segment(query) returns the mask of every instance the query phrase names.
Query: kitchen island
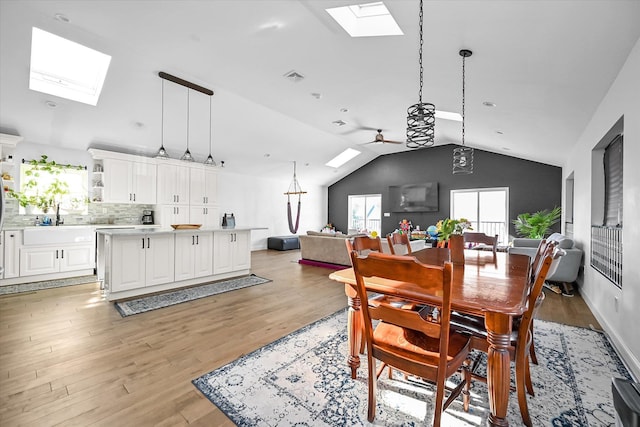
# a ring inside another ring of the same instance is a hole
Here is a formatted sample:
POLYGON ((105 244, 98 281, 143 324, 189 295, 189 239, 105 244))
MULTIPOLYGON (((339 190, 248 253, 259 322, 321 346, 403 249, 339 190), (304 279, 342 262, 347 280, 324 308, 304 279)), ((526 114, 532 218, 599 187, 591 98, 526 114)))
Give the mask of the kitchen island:
POLYGON ((111 301, 231 278, 249 274, 251 266, 250 236, 251 230, 263 227, 235 227, 237 228, 193 229, 174 230, 170 229, 109 229, 97 230, 98 247, 97 260, 98 278, 101 282, 106 298, 111 301))

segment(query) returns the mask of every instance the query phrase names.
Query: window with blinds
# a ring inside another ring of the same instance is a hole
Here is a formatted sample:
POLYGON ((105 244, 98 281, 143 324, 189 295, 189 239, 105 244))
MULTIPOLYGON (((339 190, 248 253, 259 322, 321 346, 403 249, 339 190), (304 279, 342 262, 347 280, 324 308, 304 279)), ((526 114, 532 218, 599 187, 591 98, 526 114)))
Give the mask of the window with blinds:
POLYGON ((605 190, 605 208, 603 225, 611 227, 622 227, 623 215, 623 135, 617 135, 613 141, 605 148, 604 158, 605 190))

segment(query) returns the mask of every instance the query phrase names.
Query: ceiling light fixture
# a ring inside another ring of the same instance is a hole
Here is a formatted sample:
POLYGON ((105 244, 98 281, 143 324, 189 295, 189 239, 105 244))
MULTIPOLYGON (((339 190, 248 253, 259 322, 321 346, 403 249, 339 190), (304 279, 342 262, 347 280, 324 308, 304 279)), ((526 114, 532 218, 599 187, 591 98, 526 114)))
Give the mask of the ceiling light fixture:
POLYGON ((331 122, 335 125, 339 127, 343 126, 347 124, 345 121, 341 120, 334 120, 336 121, 331 122))
POLYGON ((209 154, 207 158, 204 162, 205 165, 211 166, 215 166, 217 165, 213 158, 211 154, 212 134, 212 106, 211 108, 212 100, 210 95, 210 110, 209 117, 210 121, 209 126, 209 154))
POLYGON ((161 95, 161 101, 162 105, 161 110, 161 146, 156 155, 156 158, 161 159, 168 159, 170 158, 164 147, 164 79, 162 80, 161 95))
POLYGON ((430 103, 422 103, 423 74, 423 64, 422 60, 423 46, 423 1, 420 0, 419 25, 420 42, 419 45, 419 74, 420 78, 419 83, 419 102, 413 105, 408 108, 407 125, 407 139, 406 146, 409 148, 422 148, 432 146, 434 142, 435 112, 435 105, 430 103))
POLYGON ((186 138, 186 143, 187 147, 186 150, 180 159, 181 160, 189 162, 193 162, 194 160, 190 152, 189 147, 189 125, 190 113, 189 115, 190 109, 190 90, 191 89, 187 88, 187 115, 186 138))
POLYGON ((462 145, 453 149, 453 174, 473 174, 473 162, 474 152, 473 148, 467 147, 465 145, 465 60, 472 55, 472 51, 465 49, 459 50, 459 53, 462 58, 462 141, 462 145))

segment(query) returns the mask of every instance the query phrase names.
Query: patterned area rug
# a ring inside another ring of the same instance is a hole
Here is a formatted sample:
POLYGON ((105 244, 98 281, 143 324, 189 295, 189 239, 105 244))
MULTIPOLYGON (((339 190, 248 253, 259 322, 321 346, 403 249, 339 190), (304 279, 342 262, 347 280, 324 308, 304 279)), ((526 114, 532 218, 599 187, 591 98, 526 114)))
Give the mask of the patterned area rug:
MULTIPOLYGON (((347 344, 345 311, 340 311, 194 380, 193 384, 239 426, 401 426, 432 425, 434 388, 416 381, 404 381, 398 372, 391 381, 383 374, 378 383, 377 413, 373 424, 367 422, 367 376, 366 357, 362 357, 357 379, 352 380, 346 364, 347 344)), ((632 379, 605 336, 599 332, 536 320, 536 347, 540 365, 532 365, 532 378, 536 395, 528 399, 533 426, 614 426, 615 414, 611 392, 611 377, 632 379)), ((489 411, 486 384, 472 382, 471 407, 468 413, 463 411, 461 399, 453 403, 443 415, 442 426, 485 426, 489 411)), ((515 391, 511 394, 508 416, 510 426, 522 425, 515 391)))
POLYGON ((86 276, 82 276, 70 278, 54 280, 35 282, 13 285, 0 286, 0 295, 13 294, 18 293, 31 292, 46 289, 90 283, 95 282, 97 283, 97 277, 94 275, 88 275, 86 276))
POLYGON ((115 307, 123 317, 141 313, 198 299, 230 291, 271 282, 271 280, 260 277, 253 274, 248 276, 203 285, 160 294, 153 295, 115 303, 115 307))

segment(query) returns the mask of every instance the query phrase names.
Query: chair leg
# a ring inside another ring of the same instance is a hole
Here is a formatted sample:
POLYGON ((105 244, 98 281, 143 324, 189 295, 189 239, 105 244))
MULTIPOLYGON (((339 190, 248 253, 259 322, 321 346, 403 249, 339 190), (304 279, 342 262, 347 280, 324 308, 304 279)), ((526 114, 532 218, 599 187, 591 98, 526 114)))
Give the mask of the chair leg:
POLYGON ((529 361, 525 361, 525 382, 527 391, 529 395, 534 396, 535 396, 531 378, 530 370, 530 366, 528 362, 529 361))
POLYGON ((444 382, 437 381, 436 386, 436 401, 434 417, 433 427, 440 427, 444 403, 445 391, 445 386, 444 382))
POLYGON ((369 422, 373 422, 375 417, 376 411, 376 394, 377 384, 376 365, 376 361, 369 353, 368 358, 368 415, 367 417, 369 422))
POLYGON ((471 382, 470 361, 468 358, 464 363, 461 371, 462 379, 465 383, 464 389, 462 390, 463 400, 463 408, 465 412, 469 412, 470 400, 470 390, 471 382))
POLYGON ((529 373, 527 367, 528 363, 527 353, 529 352, 524 350, 516 351, 516 389, 518 398, 518 402, 523 423, 528 427, 532 427, 532 425, 528 409, 525 387, 526 377, 529 373))

